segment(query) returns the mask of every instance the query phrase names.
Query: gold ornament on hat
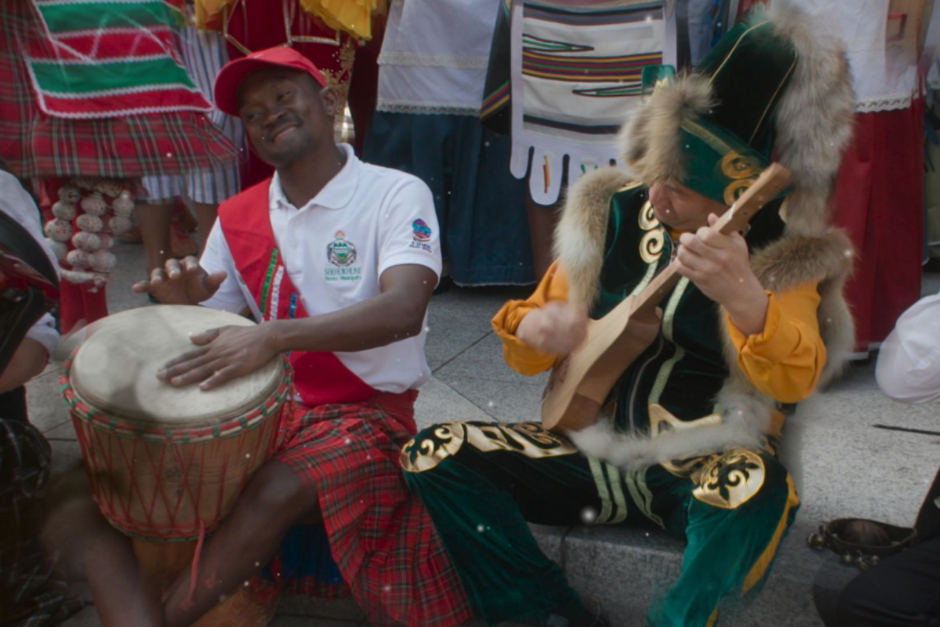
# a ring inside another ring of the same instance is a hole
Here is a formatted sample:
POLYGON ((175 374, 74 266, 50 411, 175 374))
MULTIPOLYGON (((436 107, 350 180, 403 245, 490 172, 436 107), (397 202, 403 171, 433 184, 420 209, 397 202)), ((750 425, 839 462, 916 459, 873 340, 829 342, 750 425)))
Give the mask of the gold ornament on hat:
POLYGON ((755 177, 759 175, 761 168, 760 164, 757 159, 749 155, 743 155, 736 151, 731 151, 724 155, 720 162, 720 168, 722 172, 727 178, 738 179, 755 177))
MULTIPOLYGON (((292 26, 297 15, 297 5, 296 0, 282 0, 282 13, 285 27, 286 41, 280 46, 292 47, 294 43, 317 43, 339 47, 341 43, 340 30, 334 30, 333 38, 304 35, 296 35, 292 33, 292 26)), ((243 17, 246 24, 248 23, 247 16, 246 0, 236 0, 230 5, 225 5, 222 10, 222 33, 227 42, 246 55, 252 54, 252 51, 229 32, 229 24, 233 13, 240 7, 243 13, 243 17)), ((300 19, 301 23, 311 19, 306 13, 301 12, 300 19)))
POLYGON ((723 175, 733 181, 724 188, 723 199, 726 205, 732 205, 757 178, 760 174, 761 168, 759 161, 753 156, 742 154, 736 151, 731 151, 724 155, 720 162, 720 169, 723 175))
POLYGON ((723 192, 723 200, 725 204, 729 206, 733 205, 736 201, 757 179, 757 177, 750 178, 734 180, 726 186, 723 192))

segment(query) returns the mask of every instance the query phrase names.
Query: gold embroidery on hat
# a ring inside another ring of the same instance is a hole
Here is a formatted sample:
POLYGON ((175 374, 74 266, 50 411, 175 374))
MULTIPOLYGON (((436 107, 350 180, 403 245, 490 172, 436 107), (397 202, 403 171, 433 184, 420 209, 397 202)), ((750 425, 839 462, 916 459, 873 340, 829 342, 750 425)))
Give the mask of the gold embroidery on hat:
POLYGON ((744 155, 736 151, 732 151, 724 155, 720 162, 720 168, 723 174, 728 178, 737 180, 738 179, 749 178, 757 176, 760 172, 760 164, 754 156, 748 155, 744 155))
POLYGON ((723 194, 724 203, 729 206, 733 205, 738 198, 743 194, 745 190, 753 184, 757 180, 757 176, 753 178, 746 178, 734 180, 725 187, 723 194))

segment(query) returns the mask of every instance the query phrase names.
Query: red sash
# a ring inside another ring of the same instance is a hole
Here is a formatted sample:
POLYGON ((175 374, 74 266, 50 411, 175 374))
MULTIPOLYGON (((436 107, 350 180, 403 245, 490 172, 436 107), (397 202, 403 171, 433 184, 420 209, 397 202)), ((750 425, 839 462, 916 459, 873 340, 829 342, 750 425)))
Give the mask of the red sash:
MULTIPOLYGON (((218 219, 236 267, 258 306, 262 316, 261 322, 278 319, 307 317, 299 293, 290 280, 275 241, 270 221, 268 193, 270 178, 221 203, 218 212, 218 219)), ((294 372, 294 386, 304 405, 311 406, 330 403, 349 403, 365 401, 379 393, 348 369, 333 352, 290 351, 289 356, 294 372)))

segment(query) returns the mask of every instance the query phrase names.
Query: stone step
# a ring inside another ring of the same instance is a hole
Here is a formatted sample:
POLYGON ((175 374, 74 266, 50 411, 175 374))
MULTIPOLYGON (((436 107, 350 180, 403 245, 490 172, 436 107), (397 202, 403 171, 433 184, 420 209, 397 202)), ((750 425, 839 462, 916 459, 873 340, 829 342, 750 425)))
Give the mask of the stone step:
MULTIPOLYGON (((540 538, 550 534, 558 537, 551 542, 557 544, 560 540, 564 548, 560 561, 571 583, 586 600, 597 599, 614 626, 643 625, 647 609, 653 600, 662 597, 678 577, 682 559, 683 544, 661 532, 648 532, 637 529, 580 528, 569 531, 539 529, 540 538)), ((823 561, 836 559, 834 555, 817 553, 806 546, 805 537, 815 526, 796 523, 782 544, 778 557, 763 590, 749 603, 733 608, 723 608, 720 624, 735 627, 748 627, 772 625, 776 627, 821 627, 822 623, 816 614, 812 599, 812 583, 823 561)))
MULTIPOLYGON (((534 534, 545 554, 560 564, 574 587, 580 592, 587 603, 599 602, 614 627, 630 627, 643 625, 648 605, 667 591, 679 574, 683 544, 663 533, 633 529, 594 527, 565 528, 533 525, 534 534)), ((851 577, 852 569, 840 565, 834 554, 817 552, 808 548, 804 538, 817 527, 815 523, 797 521, 782 544, 779 554, 764 588, 750 603, 726 612, 719 624, 731 627, 823 627, 813 605, 812 589, 819 570, 831 568, 851 577)), ((346 621, 365 620, 362 611, 350 600, 326 603, 303 597, 293 597, 280 600, 278 615, 303 616, 346 621)))

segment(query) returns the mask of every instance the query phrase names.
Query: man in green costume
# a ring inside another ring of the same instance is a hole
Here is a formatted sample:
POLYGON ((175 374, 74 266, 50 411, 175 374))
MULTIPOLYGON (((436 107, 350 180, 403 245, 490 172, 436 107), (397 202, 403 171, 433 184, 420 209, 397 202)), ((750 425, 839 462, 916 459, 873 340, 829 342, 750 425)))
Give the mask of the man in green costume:
POLYGON ((478 618, 489 624, 534 614, 547 624, 581 626, 605 624, 573 592, 560 568, 539 550, 526 521, 563 526, 581 523, 659 527, 686 542, 681 574, 661 602, 648 609, 648 626, 699 627, 712 626, 735 599, 758 591, 800 504, 790 476, 776 455, 786 410, 835 373, 853 342, 852 322, 841 293, 853 257, 847 237, 828 225, 827 202, 841 153, 850 136, 854 102, 843 52, 814 34, 799 10, 777 2, 772 10, 760 8, 729 32, 695 71, 672 80, 661 70, 651 97, 623 131, 624 156, 634 175, 608 168, 584 177, 571 191, 555 239, 558 258, 530 298, 507 303, 492 321, 508 364, 525 375, 545 371, 582 341, 588 318, 602 318, 627 296, 638 292, 673 259, 683 278, 661 301, 662 317, 655 342, 624 371, 608 403, 608 422, 565 437, 532 424, 446 423, 423 430, 401 452, 406 481, 422 498, 451 557, 478 618), (746 234, 723 235, 709 228, 774 157, 792 172, 790 193, 769 203, 755 216, 746 234))

